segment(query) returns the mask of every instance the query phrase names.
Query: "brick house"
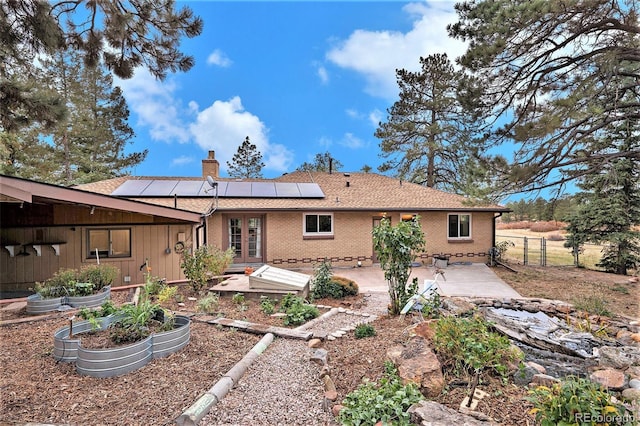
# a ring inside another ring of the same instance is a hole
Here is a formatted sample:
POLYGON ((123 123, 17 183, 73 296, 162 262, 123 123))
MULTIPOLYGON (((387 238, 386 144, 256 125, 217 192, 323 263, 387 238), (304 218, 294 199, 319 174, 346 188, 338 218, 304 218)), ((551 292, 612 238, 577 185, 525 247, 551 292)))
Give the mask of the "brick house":
POLYGON ((115 285, 143 282, 142 264, 149 261, 154 275, 176 280, 185 278, 179 266, 181 252, 205 244, 235 249, 235 268, 266 263, 284 268, 308 268, 321 259, 329 259, 334 266, 369 265, 376 262, 371 233, 382 217, 388 217, 393 224, 419 216, 426 240, 426 251, 419 254, 419 260, 429 264, 434 255, 444 255, 454 262, 487 262, 490 248, 494 245, 495 219, 508 210, 500 205, 472 206, 463 197, 372 173, 347 173, 293 172, 274 179, 240 180, 219 177, 219 165, 212 151, 202 162, 203 178, 145 177, 125 176, 70 188, 65 188, 2 176, 0 184, 0 244, 6 249, 0 250, 0 290, 25 289, 49 277, 60 268, 77 268, 100 259, 120 267, 121 275, 115 285))

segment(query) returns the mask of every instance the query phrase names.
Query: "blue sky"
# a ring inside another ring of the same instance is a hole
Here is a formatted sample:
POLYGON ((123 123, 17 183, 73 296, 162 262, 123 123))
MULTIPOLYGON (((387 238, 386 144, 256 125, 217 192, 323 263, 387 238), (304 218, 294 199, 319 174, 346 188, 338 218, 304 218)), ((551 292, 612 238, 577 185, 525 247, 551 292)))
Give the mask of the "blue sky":
POLYGON ((419 2, 382 1, 326 2, 304 1, 255 2, 239 1, 176 1, 177 7, 188 6, 205 21, 202 35, 193 39, 182 39, 181 50, 195 57, 196 65, 187 73, 170 74, 165 81, 158 81, 140 68, 132 79, 115 81, 122 88, 131 112, 129 123, 137 133, 131 150, 149 149, 148 158, 131 172, 139 176, 201 176, 201 160, 213 149, 222 167, 221 176, 227 176, 226 165, 247 135, 263 154, 264 177, 274 177, 293 170, 305 161, 312 161, 316 153, 329 152, 342 163, 344 171, 359 171, 365 163, 375 169, 383 161, 379 156, 379 140, 373 136, 379 121, 386 121, 386 111, 398 97, 395 69, 419 70, 419 57, 435 53, 447 53, 452 59, 464 53, 465 44, 447 37, 446 25, 457 20, 451 1, 419 2))

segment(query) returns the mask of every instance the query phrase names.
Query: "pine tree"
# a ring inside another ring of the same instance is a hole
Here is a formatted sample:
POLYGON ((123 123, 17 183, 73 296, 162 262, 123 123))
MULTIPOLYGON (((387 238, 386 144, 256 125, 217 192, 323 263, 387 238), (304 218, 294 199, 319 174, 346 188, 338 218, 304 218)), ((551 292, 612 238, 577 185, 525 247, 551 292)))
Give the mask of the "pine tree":
POLYGON ((304 162, 295 170, 300 171, 311 171, 324 172, 337 171, 341 169, 343 165, 340 161, 332 157, 332 155, 328 151, 324 153, 319 153, 315 155, 314 161, 312 163, 304 162))
MULTIPOLYGON (((596 265, 610 272, 626 275, 629 269, 637 269, 640 265, 640 232, 636 230, 640 223, 640 158, 622 155, 604 164, 599 173, 590 174, 584 177, 580 187, 583 191, 576 195, 579 201, 578 211, 567 219, 570 224, 568 228, 569 234, 566 246, 571 248, 576 259, 582 245, 586 242, 605 244, 601 261, 596 265)), ((599 144, 600 149, 608 151, 614 149, 618 152, 640 151, 640 120, 628 120, 623 123, 617 123, 608 136, 602 138, 599 144)))
MULTIPOLYGON (((402 69, 397 71, 397 81, 400 89, 399 98, 388 111, 387 121, 380 124, 374 135, 380 139, 381 156, 387 160, 378 169, 383 172, 393 171, 397 177, 427 186, 457 191, 470 190, 464 185, 457 185, 466 166, 471 166, 473 157, 479 157, 483 143, 478 137, 480 107, 473 102, 478 96, 480 88, 477 81, 454 69, 446 54, 436 54, 420 59, 421 71, 413 72, 402 69)), ((479 173, 483 168, 475 168, 471 173, 479 173)))
POLYGON ((239 147, 231 162, 227 161, 228 172, 231 177, 238 178, 262 178, 262 169, 265 165, 262 161, 262 154, 257 150, 257 146, 251 142, 248 135, 239 147))

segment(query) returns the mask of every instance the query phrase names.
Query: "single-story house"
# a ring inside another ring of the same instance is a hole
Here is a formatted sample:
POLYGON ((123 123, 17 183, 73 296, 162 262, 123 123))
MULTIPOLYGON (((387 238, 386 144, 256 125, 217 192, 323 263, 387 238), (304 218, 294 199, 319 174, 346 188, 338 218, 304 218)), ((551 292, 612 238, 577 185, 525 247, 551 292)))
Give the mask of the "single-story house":
POLYGON ((426 251, 419 254, 419 260, 430 264, 434 255, 446 256, 453 262, 487 262, 490 248, 495 244, 495 221, 507 208, 497 205, 472 206, 463 197, 374 173, 312 172, 292 172, 273 179, 239 179, 221 178, 214 152, 210 150, 208 158, 202 161, 203 178, 147 177, 125 176, 84 185, 71 189, 42 184, 30 184, 50 189, 51 194, 66 193, 73 195, 53 202, 42 194, 30 201, 15 197, 22 205, 2 203, 2 241, 20 244, 29 249, 29 241, 53 240, 66 242, 59 248, 61 255, 47 267, 32 263, 38 256, 13 259, 20 253, 2 250, 2 264, 17 265, 2 273, 0 284, 41 280, 62 266, 76 267, 85 262, 95 262, 94 246, 99 246, 98 255, 105 261, 118 263, 122 270, 122 285, 133 279, 140 283, 139 266, 149 259, 153 274, 172 280, 185 278, 179 267, 179 252, 206 244, 235 250, 235 267, 241 268, 247 265, 268 264, 283 268, 308 268, 318 261, 328 258, 334 266, 369 265, 376 262, 371 231, 385 216, 394 224, 419 214, 426 241, 426 251), (27 222, 13 219, 5 224, 5 211, 18 215, 28 204, 30 210, 46 209, 47 214, 38 214, 27 222), (119 238, 123 238, 124 251, 113 248, 119 238), (47 207, 38 207, 43 198, 47 207), (88 201, 83 197, 97 197, 88 201))

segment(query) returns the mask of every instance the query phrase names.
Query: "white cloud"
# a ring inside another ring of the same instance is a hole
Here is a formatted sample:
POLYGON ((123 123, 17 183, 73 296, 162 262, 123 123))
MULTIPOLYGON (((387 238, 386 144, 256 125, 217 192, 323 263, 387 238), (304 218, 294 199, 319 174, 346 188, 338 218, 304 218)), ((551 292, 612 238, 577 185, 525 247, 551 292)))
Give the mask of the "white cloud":
POLYGON ((368 118, 372 125, 376 128, 378 127, 380 122, 383 120, 384 114, 383 112, 378 109, 374 109, 374 110, 370 112, 368 118))
POLYGON ((415 18, 412 29, 406 33, 395 31, 372 31, 361 29, 356 30, 345 40, 341 41, 326 54, 326 58, 337 66, 354 71, 363 75, 366 81, 365 90, 370 95, 387 99, 394 99, 398 92, 395 69, 419 70, 419 58, 436 53, 446 53, 453 60, 465 52, 465 43, 449 38, 445 26, 458 20, 453 8, 454 2, 439 2, 433 5, 426 3, 412 3, 403 7, 403 11, 415 18))
POLYGON ((340 145, 344 146, 351 149, 357 149, 362 148, 366 146, 366 143, 361 139, 357 137, 351 133, 346 133, 343 137, 340 142, 340 145))
POLYGON ((328 148, 333 145, 333 142, 329 137, 323 136, 318 140, 318 145, 324 148, 328 148))
POLYGON ((287 171, 293 160, 293 153, 281 144, 271 143, 268 138, 268 130, 263 122, 256 116, 244 109, 240 97, 236 96, 226 101, 216 101, 208 107, 198 113, 196 120, 189 127, 190 131, 198 145, 205 151, 214 150, 222 169, 226 169, 226 162, 231 160, 238 148, 247 136, 262 154, 266 169, 278 171, 287 171))
POLYGON ((121 87, 131 110, 137 114, 139 125, 148 127, 151 138, 157 141, 187 143, 190 139, 190 135, 183 119, 184 115, 183 108, 180 103, 174 96, 176 88, 171 79, 164 82, 155 79, 146 69, 138 68, 131 79, 125 80, 114 77, 114 84, 121 87))
POLYGON ((180 156, 176 158, 174 158, 171 162, 171 167, 177 166, 181 166, 189 164, 195 161, 196 160, 192 157, 188 156, 180 156))
POLYGON ((317 73, 322 83, 323 84, 327 84, 329 80, 328 72, 324 66, 320 66, 317 70, 317 73))
POLYGON ((231 66, 232 62, 224 52, 219 49, 215 49, 207 58, 207 64, 212 65, 216 65, 222 67, 227 67, 231 66))
POLYGON ((346 109, 345 112, 346 113, 348 117, 356 119, 361 118, 361 115, 357 110, 349 108, 350 109, 346 109))

